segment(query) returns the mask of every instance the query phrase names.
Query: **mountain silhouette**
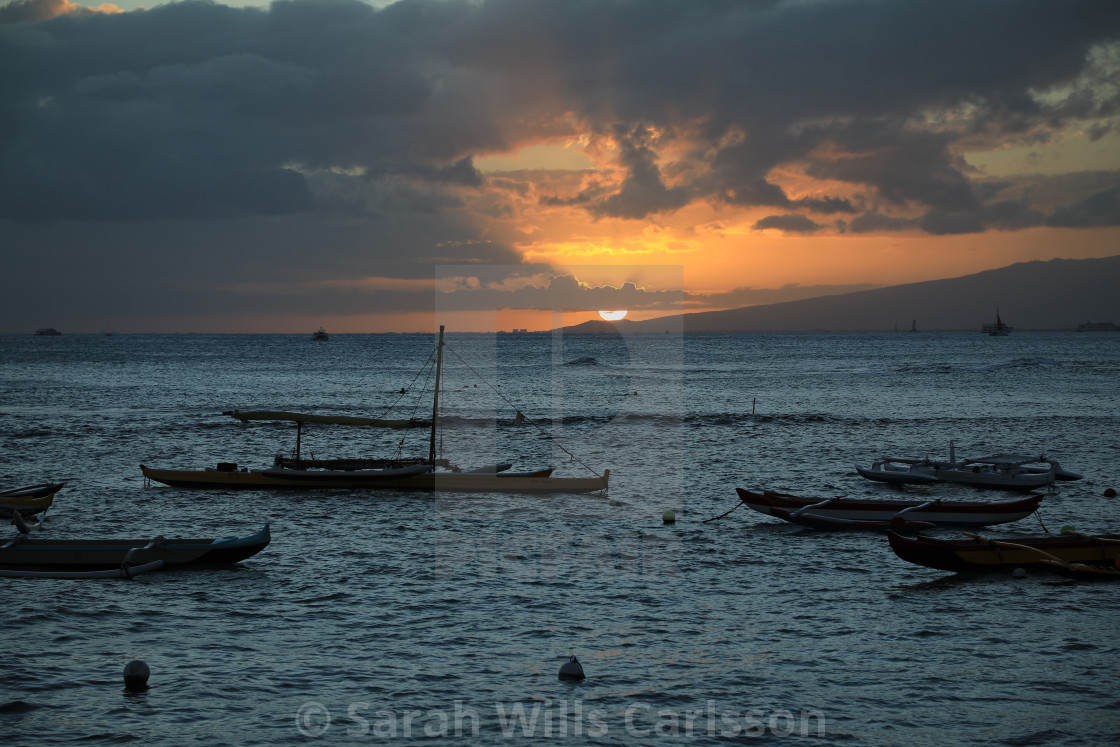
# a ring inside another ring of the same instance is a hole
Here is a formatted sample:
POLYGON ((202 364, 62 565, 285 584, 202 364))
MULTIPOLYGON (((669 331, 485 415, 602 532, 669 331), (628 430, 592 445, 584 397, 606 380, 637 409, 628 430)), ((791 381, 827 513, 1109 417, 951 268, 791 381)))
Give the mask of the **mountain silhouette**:
POLYGON ((607 322, 598 320, 564 328, 565 333, 763 332, 826 331, 908 331, 915 321, 920 331, 953 330, 980 331, 982 324, 994 322, 997 309, 1004 323, 1018 330, 1076 329, 1083 321, 1120 322, 1120 255, 1100 259, 1032 261, 956 278, 914 283, 788 302, 717 311, 687 313, 640 321, 607 322))

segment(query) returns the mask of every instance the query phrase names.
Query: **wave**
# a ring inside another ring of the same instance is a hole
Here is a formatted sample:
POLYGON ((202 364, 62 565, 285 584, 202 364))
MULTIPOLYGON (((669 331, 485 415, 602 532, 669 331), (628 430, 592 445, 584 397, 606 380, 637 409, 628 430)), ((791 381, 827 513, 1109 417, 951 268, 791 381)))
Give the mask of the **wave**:
POLYGON ((1021 368, 1031 368, 1039 366, 1050 366, 1059 367, 1063 365, 1061 362, 1048 358, 1026 357, 995 363, 980 367, 976 370, 982 371, 1003 370, 1021 368))
POLYGON ((934 365, 914 364, 910 364, 897 367, 894 369, 896 373, 907 374, 925 374, 944 375, 953 373, 956 370, 951 366, 943 364, 934 365))
POLYGON ((15 700, 0 704, 0 714, 25 714, 43 708, 47 708, 52 707, 47 705, 33 703, 21 700, 15 700))

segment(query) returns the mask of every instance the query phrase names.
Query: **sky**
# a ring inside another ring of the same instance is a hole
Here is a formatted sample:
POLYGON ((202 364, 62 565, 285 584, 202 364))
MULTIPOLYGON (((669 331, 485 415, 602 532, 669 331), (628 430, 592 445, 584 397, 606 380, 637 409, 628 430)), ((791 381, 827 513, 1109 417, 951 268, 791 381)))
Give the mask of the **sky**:
POLYGON ((543 329, 592 318, 599 309, 626 309, 633 319, 749 305, 964 275, 1024 261, 1120 255, 1120 4, 1112 0, 467 0, 287 0, 271 3, 78 4, 63 0, 19 0, 0 7, 0 332, 22 333, 49 326, 68 332, 354 332, 543 329))

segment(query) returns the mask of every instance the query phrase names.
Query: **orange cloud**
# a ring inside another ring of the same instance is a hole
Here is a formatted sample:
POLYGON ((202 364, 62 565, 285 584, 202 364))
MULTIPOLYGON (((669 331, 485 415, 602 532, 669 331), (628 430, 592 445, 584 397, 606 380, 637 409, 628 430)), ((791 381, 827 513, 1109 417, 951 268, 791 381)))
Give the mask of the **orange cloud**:
POLYGON ((69 14, 86 15, 97 13, 106 14, 118 14, 124 12, 118 7, 108 3, 93 7, 65 0, 21 0, 0 7, 0 24, 6 24, 47 20, 69 14))

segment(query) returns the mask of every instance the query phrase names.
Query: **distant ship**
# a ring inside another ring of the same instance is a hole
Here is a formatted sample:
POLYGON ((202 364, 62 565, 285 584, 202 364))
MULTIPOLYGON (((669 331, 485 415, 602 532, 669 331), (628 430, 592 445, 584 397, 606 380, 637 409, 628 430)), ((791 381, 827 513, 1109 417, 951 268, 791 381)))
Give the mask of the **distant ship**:
POLYGON ((1013 331, 1013 327, 1004 324, 1001 319, 997 308, 996 318, 995 322, 982 325, 982 332, 986 333, 990 336, 1007 336, 1013 331))
POLYGON ((323 327, 320 327, 319 330, 312 334, 312 339, 315 341, 329 341, 329 336, 323 327))
POLYGON ((41 336, 58 336, 62 334, 61 332, 54 328, 41 328, 35 331, 34 335, 41 336))
POLYGON ((1110 322, 1084 322, 1078 326, 1077 332, 1092 331, 1120 331, 1120 325, 1110 322))

